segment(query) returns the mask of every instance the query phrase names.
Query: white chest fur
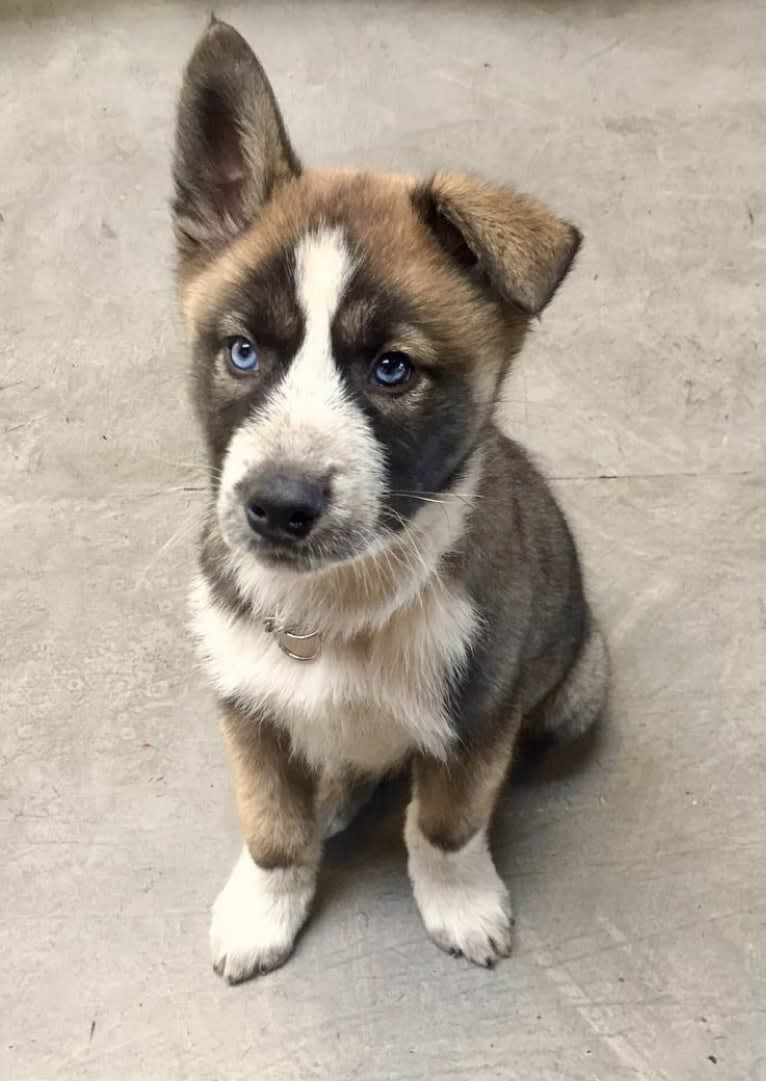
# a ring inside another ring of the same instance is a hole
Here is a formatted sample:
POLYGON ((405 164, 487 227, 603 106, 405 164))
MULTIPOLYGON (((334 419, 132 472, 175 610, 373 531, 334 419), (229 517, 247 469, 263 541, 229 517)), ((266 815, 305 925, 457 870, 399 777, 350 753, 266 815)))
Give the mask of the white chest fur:
POLYGON ((384 772, 418 747, 443 758, 454 735, 444 706, 448 686, 465 664, 477 621, 472 605, 460 588, 434 578, 419 594, 375 630, 344 639, 325 634, 320 655, 312 662, 299 662, 285 655, 260 621, 238 618, 216 603, 204 578, 198 581, 192 595, 193 624, 200 650, 216 690, 286 727, 295 746, 318 769, 346 763, 371 772, 384 772))

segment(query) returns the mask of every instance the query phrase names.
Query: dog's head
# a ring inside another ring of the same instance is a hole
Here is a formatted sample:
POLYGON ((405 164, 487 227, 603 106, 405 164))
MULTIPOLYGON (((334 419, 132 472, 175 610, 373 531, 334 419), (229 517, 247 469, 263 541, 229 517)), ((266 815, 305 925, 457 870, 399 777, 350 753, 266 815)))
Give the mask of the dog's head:
POLYGON ((179 256, 179 288, 193 346, 196 405, 208 439, 221 531, 229 549, 269 562, 306 570, 351 559, 408 524, 426 499, 437 499, 457 485, 479 443, 511 357, 521 345, 529 318, 542 310, 569 269, 580 240, 578 232, 530 198, 462 176, 445 174, 422 183, 410 177, 303 169, 291 145, 267 77, 246 42, 230 26, 213 21, 189 61, 180 102, 175 155, 175 225, 179 256))

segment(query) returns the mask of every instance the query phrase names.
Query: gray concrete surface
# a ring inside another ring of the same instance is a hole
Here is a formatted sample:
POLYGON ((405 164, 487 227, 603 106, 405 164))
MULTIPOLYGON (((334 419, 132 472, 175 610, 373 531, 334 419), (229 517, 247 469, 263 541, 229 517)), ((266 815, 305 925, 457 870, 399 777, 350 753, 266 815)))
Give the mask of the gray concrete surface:
POLYGON ((4 1081, 470 1080, 537 1081, 763 1081, 766 1077, 766 749, 766 476, 764 472, 766 284, 766 6, 753 0, 612 2, 219 4, 253 41, 272 75, 298 146, 309 160, 425 170, 454 165, 513 180, 573 217, 588 236, 577 270, 545 318, 507 389, 507 425, 541 456, 579 533, 594 594, 612 643, 616 675, 611 724, 594 754, 574 773, 528 780, 508 794, 497 827, 498 859, 519 913, 516 956, 489 974, 443 956, 425 939, 406 881, 395 791, 328 852, 319 909, 289 966, 260 982, 229 990, 208 969, 207 909, 239 848, 228 774, 206 690, 184 634, 184 601, 202 495, 201 454, 185 401, 183 340, 174 308, 167 200, 171 121, 180 68, 205 17, 198 3, 4 3, 0 18, 0 430, 1 793, 0 1076, 4 1081))

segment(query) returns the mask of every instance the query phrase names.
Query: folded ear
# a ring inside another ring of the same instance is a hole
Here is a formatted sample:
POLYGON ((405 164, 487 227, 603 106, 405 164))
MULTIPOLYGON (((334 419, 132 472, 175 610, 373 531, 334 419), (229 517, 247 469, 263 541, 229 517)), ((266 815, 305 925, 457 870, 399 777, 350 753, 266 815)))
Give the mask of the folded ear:
POLYGON ((440 173, 414 193, 415 204, 447 252, 469 273, 485 280, 503 302, 515 305, 530 315, 539 313, 550 300, 571 266, 581 242, 581 235, 576 228, 558 219, 536 200, 503 187, 494 187, 465 176, 440 173))
POLYGON ((174 163, 175 198, 173 208, 177 241, 181 257, 201 256, 227 243, 256 218, 277 185, 300 173, 300 164, 290 144, 270 83, 252 50, 238 32, 228 25, 214 19, 196 47, 187 66, 178 109, 174 163))

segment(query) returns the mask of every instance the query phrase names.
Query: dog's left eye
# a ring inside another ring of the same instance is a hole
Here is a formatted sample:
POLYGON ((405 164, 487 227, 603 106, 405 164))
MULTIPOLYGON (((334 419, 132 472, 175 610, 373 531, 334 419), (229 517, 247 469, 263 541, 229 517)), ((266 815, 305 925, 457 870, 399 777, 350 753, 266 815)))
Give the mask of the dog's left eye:
POLYGON ((237 371, 248 372, 255 371, 259 365, 258 354, 252 342, 241 335, 228 340, 228 356, 231 364, 237 371))
POLYGON ((402 386, 410 378, 413 368, 413 364, 410 358, 406 353, 399 351, 391 351, 380 355, 373 364, 371 375, 375 382, 386 388, 396 388, 402 386))

